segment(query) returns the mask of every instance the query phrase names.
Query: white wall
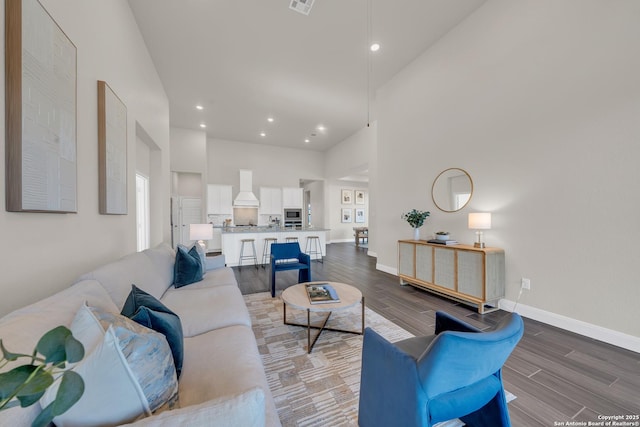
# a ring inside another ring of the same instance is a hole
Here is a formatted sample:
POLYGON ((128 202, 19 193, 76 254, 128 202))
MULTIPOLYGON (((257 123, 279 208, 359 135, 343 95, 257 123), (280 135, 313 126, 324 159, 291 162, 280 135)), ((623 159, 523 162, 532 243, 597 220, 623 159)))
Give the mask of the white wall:
POLYGON ((325 200, 328 206, 329 213, 329 217, 327 222, 330 229, 330 238, 332 242, 343 242, 347 241, 351 242, 355 241, 353 228, 358 227, 369 226, 368 221, 364 223, 355 223, 355 209, 361 208, 365 209, 365 219, 368 219, 369 213, 369 192, 367 183, 344 181, 332 181, 327 185, 328 191, 325 200), (357 190, 365 191, 365 205, 355 204, 354 196, 352 196, 352 203, 348 204, 342 204, 342 189, 353 192, 357 190), (351 211, 352 219, 352 223, 343 223, 341 214, 343 209, 347 209, 351 211))
POLYGON ((324 161, 324 154, 316 151, 271 146, 233 141, 210 139, 207 142, 208 170, 208 183, 232 185, 234 198, 239 190, 239 169, 248 169, 253 171, 253 193, 259 196, 259 186, 274 187, 300 187, 300 179, 315 180, 323 179, 324 161))
MULTIPOLYGON (((0 281, 0 315, 69 286, 77 276, 107 261, 136 250, 135 201, 136 129, 143 129, 159 148, 161 153, 157 160, 162 183, 159 187, 165 201, 169 199, 169 108, 167 98, 126 0, 70 0, 62 2, 54 0, 40 0, 47 10, 77 47, 77 186, 78 214, 13 213, 0 210, 2 277, 0 281), (97 80, 105 80, 127 107, 128 119, 128 216, 102 215, 98 214, 97 121, 97 80)), ((166 202, 153 211, 159 226, 152 229, 152 241, 158 241, 169 236, 169 208, 166 202)), ((4 160, 0 164, 0 199, 4 200, 5 185, 4 160)), ((4 6, 0 10, 0 21, 4 27, 4 6)), ((0 156, 4 157, 4 142, 0 146, 0 156)), ((5 137, 3 120, 0 139, 5 137)), ((3 84, 0 90, 4 99, 5 88, 3 84)), ((4 74, 4 63, 0 68, 4 74)))
POLYGON ((174 127, 170 127, 171 153, 171 170, 177 172, 193 172, 202 174, 206 179, 207 165, 207 141, 205 132, 174 127))
POLYGON ((640 2, 633 0, 602 1, 598 0, 491 0, 396 76, 378 94, 378 156, 377 193, 378 263, 385 268, 396 268, 398 239, 411 237, 411 230, 400 218, 400 212, 414 208, 432 211, 422 235, 446 228, 461 242, 473 242, 473 233, 465 228, 468 212, 493 211, 493 228, 484 234, 488 244, 506 249, 507 299, 516 300, 522 276, 531 278, 531 291, 525 293, 520 304, 640 338, 637 303, 640 298, 638 271, 640 224, 639 160, 640 156, 640 43, 640 2), (449 166, 467 169, 474 182, 474 193, 469 206, 459 213, 447 214, 436 210, 429 193, 434 177, 449 166))
POLYGON ((367 171, 371 181, 375 182, 375 175, 377 168, 377 144, 376 140, 377 130, 377 123, 372 123, 370 127, 365 127, 330 149, 325 154, 325 175, 328 181, 326 203, 327 227, 331 229, 331 241, 354 241, 353 233, 353 227, 360 226, 369 226, 369 235, 374 238, 369 240, 369 253, 375 253, 374 245, 375 239, 375 211, 373 201, 375 197, 375 187, 366 182, 353 182, 337 181, 341 178, 367 171), (341 205, 341 189, 362 190, 366 192, 365 205, 341 205), (353 220, 355 221, 355 208, 365 208, 366 223, 341 223, 341 212, 344 207, 352 210, 353 220))

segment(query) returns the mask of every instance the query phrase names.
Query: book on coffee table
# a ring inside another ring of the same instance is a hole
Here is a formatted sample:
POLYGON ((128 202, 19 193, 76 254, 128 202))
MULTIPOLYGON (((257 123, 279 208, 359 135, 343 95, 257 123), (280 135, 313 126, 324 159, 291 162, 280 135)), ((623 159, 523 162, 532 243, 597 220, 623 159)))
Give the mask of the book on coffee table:
POLYGON ((328 283, 320 283, 316 284, 310 284, 306 285, 306 290, 311 304, 334 303, 340 302, 338 295, 334 288, 328 283))

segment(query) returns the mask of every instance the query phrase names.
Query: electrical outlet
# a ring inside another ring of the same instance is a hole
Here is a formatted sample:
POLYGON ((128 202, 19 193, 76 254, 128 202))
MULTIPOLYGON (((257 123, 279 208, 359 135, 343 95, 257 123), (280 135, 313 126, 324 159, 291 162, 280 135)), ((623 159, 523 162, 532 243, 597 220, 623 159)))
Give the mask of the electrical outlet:
POLYGON ((530 279, 526 278, 522 278, 521 281, 521 285, 522 289, 530 290, 531 282, 530 284, 530 279))

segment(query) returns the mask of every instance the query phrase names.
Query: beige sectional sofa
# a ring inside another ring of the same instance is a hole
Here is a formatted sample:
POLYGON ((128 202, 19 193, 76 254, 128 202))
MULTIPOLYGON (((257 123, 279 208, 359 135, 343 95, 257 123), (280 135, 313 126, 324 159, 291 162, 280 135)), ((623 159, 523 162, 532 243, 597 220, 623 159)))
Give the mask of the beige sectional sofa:
MULTIPOLYGON (((10 351, 30 353, 41 335, 56 325, 70 325, 80 306, 84 304, 104 310, 119 313, 131 289, 132 284, 158 299, 181 318, 184 337, 184 359, 179 384, 179 401, 176 408, 133 421, 134 426, 204 425, 209 426, 281 426, 251 327, 250 317, 232 270, 224 265, 224 257, 207 258, 207 270, 203 280, 177 289, 173 285, 175 250, 164 244, 155 248, 128 255, 85 274, 72 286, 50 297, 13 312, 0 319, 0 337, 10 351)), ((0 413, 0 425, 28 426, 41 408, 36 405, 28 408, 14 408, 0 413)), ((12 365, 7 365, 2 371, 10 369, 12 365)))

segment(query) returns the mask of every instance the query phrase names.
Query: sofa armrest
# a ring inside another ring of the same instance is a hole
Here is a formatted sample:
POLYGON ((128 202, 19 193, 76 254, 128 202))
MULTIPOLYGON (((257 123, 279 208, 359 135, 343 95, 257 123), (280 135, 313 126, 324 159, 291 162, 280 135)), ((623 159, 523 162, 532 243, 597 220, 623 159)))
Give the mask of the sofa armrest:
POLYGON ((481 332, 481 330, 462 321, 444 312, 436 311, 436 317, 435 334, 437 335, 445 331, 468 332, 481 332))
POLYGON ((263 427, 265 423, 265 397, 264 392, 261 388, 257 387, 240 394, 220 397, 200 404, 172 410, 168 410, 153 416, 141 419, 126 426, 139 427, 169 427, 187 425, 191 427, 232 426, 263 427))
POLYGON ((224 254, 220 254, 222 255, 218 255, 211 257, 206 257, 205 260, 206 266, 205 264, 206 271, 211 270, 219 268, 225 267, 226 263, 226 259, 224 254))

